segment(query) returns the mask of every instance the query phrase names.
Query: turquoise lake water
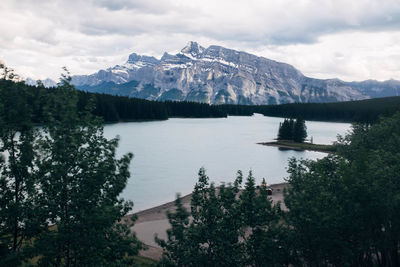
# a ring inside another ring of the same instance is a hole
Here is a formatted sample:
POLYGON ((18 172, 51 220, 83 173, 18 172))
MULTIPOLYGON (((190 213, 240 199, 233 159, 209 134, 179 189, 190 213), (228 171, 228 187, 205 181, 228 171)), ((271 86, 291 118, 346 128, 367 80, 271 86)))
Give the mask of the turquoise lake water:
MULTIPOLYGON (((282 151, 275 147, 262 146, 255 143, 271 141, 276 137, 279 124, 283 119, 264 116, 257 114, 251 117, 233 117, 214 119, 183 119, 175 118, 164 121, 118 123, 105 126, 105 136, 111 138, 120 135, 120 141, 118 151, 119 156, 131 151, 134 155, 130 168, 131 177, 121 197, 134 201, 134 211, 142 210, 174 200, 176 193, 187 194, 191 192, 197 180, 197 174, 200 167, 204 167, 211 181, 218 185, 222 182, 231 182, 235 179, 237 170, 242 170, 245 175, 252 170, 258 184, 264 177, 269 184, 282 183, 287 175, 286 169, 289 157, 313 159, 324 157, 325 153, 306 151, 282 151)), ((345 134, 350 128, 350 124, 307 121, 306 125, 309 136, 313 136, 314 143, 329 144, 336 140, 337 134, 345 134)))

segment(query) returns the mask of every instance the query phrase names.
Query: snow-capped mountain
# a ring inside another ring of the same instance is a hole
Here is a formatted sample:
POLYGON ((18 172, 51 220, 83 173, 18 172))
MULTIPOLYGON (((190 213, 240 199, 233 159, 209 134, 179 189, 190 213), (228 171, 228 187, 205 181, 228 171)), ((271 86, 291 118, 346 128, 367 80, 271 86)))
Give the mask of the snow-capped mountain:
MULTIPOLYGON (((73 76, 72 81, 78 89, 96 92, 108 93, 155 100, 182 100, 204 102, 215 104, 227 103, 236 104, 273 104, 299 102, 326 102, 355 100, 375 97, 383 92, 387 92, 387 87, 385 83, 375 82, 373 89, 361 83, 349 83, 336 79, 323 80, 310 78, 305 76, 291 65, 260 57, 244 52, 213 45, 205 48, 194 42, 190 42, 178 54, 172 55, 165 52, 160 60, 153 57, 131 54, 125 64, 112 67, 90 75, 73 76)), ((400 94, 400 82, 391 83, 390 95, 400 94)))
MULTIPOLYGON (((56 87, 57 85, 57 83, 53 80, 48 78, 39 82, 43 83, 44 87, 48 88, 52 87, 56 87)), ((38 81, 31 78, 26 78, 25 83, 25 84, 33 86, 37 86, 38 85, 38 81)))

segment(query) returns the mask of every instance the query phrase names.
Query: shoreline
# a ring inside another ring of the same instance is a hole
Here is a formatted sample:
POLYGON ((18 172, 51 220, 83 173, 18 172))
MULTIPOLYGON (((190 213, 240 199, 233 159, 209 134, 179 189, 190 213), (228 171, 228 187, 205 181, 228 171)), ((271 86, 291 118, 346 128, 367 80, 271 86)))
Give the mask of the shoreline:
MULTIPOLYGON (((166 240, 167 238, 166 230, 171 227, 167 217, 166 212, 171 212, 175 210, 175 200, 151 208, 133 213, 126 216, 122 219, 129 219, 133 215, 137 216, 135 223, 131 230, 136 234, 137 238, 147 246, 148 250, 141 250, 139 253, 140 256, 156 260, 160 260, 162 256, 162 249, 154 242, 154 236, 157 234, 159 238, 166 240)), ((273 203, 281 202, 281 208, 286 210, 286 208, 283 202, 283 192, 284 188, 288 187, 288 183, 284 182, 281 183, 270 185, 273 189, 273 192, 271 196, 273 203)), ((190 204, 192 193, 191 193, 181 197, 182 204, 186 209, 190 211, 190 204)))
POLYGON ((267 146, 278 147, 278 149, 283 149, 299 151, 305 151, 305 150, 318 152, 327 153, 335 153, 337 148, 333 145, 316 144, 308 143, 299 143, 288 141, 275 141, 273 142, 259 142, 255 144, 257 144, 267 146))

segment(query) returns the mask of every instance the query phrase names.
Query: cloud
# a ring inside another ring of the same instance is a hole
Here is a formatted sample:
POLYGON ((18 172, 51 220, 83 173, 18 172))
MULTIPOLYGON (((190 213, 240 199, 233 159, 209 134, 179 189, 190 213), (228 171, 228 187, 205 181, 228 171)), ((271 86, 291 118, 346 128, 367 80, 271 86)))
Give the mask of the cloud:
POLYGON ((274 59, 294 64, 302 71, 312 76, 323 77, 327 75, 338 76, 348 79, 359 79, 368 75, 372 78, 382 79, 400 76, 392 71, 398 66, 395 61, 398 45, 394 42, 375 42, 374 39, 382 34, 386 38, 397 36, 400 29, 400 2, 396 0, 360 0, 354 1, 332 0, 286 0, 274 1, 252 0, 190 0, 90 0, 86 1, 70 0, 43 0, 39 1, 25 0, 1 0, 0 5, 0 57, 27 76, 31 74, 34 78, 57 77, 63 64, 69 66, 73 73, 89 73, 111 65, 124 62, 131 52, 157 56, 161 56, 164 51, 173 52, 179 51, 189 40, 197 40, 204 46, 215 44, 255 53, 259 55, 274 56, 274 59), (371 59, 375 66, 385 67, 384 71, 368 65, 371 59), (357 36, 362 35, 362 40, 351 37, 355 32, 357 36), (372 44, 378 45, 377 49, 385 53, 376 52, 372 44), (328 53, 330 60, 325 60, 328 53), (389 50, 388 45, 395 48, 389 50), (353 48, 360 42, 357 49, 353 48))
POLYGON ((135 10, 146 13, 162 14, 168 11, 169 7, 173 5, 173 2, 168 0, 167 1, 163 0, 156 1, 140 0, 130 1, 132 0, 112 0, 114 1, 106 0, 93 0, 91 5, 102 7, 112 11, 124 9, 135 10))
POLYGON ((293 65, 300 70, 306 75, 324 79, 336 77, 346 81, 371 79, 386 80, 392 78, 400 79, 399 71, 400 67, 400 31, 398 32, 382 32, 378 33, 360 32, 355 32, 339 33, 322 36, 315 44, 298 44, 283 46, 266 46, 258 48, 254 53, 261 54, 267 57, 280 60, 293 65))

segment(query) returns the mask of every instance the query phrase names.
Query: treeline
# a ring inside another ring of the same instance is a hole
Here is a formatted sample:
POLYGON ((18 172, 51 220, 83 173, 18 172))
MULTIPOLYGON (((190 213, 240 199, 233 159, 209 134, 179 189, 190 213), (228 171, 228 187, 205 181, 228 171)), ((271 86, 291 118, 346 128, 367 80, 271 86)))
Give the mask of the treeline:
POLYGON ((266 116, 293 118, 300 116, 307 120, 333 121, 352 122, 361 122, 372 123, 377 121, 380 116, 390 116, 400 109, 400 96, 392 97, 379 98, 355 101, 328 103, 297 103, 277 105, 260 106, 254 107, 253 112, 261 113, 266 116))
POLYGON ((252 116, 255 112, 268 116, 290 118, 302 117, 306 120, 333 121, 350 122, 373 123, 377 121, 381 116, 389 116, 400 110, 400 97, 391 97, 354 101, 330 103, 298 103, 275 105, 261 105, 257 106, 241 105, 210 105, 206 103, 167 101, 163 102, 157 101, 151 101, 135 98, 94 93, 80 92, 80 98, 86 101, 92 97, 96 98, 96 105, 95 114, 102 117, 108 122, 136 120, 161 120, 173 117, 194 118, 217 118, 231 116, 252 116))
POLYGON ((273 203, 267 194, 265 180, 257 190, 254 178, 250 172, 242 190, 243 176, 240 171, 233 184, 224 184, 217 188, 210 182, 203 168, 199 173, 199 178, 192 195, 190 210, 185 209, 178 197, 176 201, 176 211, 167 214, 172 228, 168 230, 166 240, 155 239, 165 252, 159 266, 400 266, 400 134, 400 111, 392 117, 383 119, 371 126, 364 124, 353 125, 353 133, 338 139, 337 152, 319 160, 290 160, 287 180, 289 184, 284 192, 284 201, 285 209, 281 209, 281 203, 273 203))
POLYGON ((400 97, 391 97, 354 101, 330 103, 298 103, 275 105, 261 105, 257 106, 239 105, 210 105, 206 103, 167 101, 163 102, 155 101, 150 101, 141 99, 93 93, 80 92, 80 98, 86 101, 92 97, 96 97, 96 105, 95 114, 102 117, 108 122, 136 120, 161 120, 173 117, 194 118, 217 118, 231 116, 252 116, 255 112, 268 116, 290 118, 302 117, 306 120, 334 121, 349 122, 374 123, 382 116, 390 116, 400 109, 400 97))
MULTIPOLYGON (((77 90, 78 102, 78 110, 82 113, 88 104, 93 105, 92 114, 101 117, 106 122, 132 121, 151 120, 165 120, 171 117, 200 118, 219 117, 226 117, 228 114, 218 107, 204 103, 184 102, 177 102, 169 101, 165 102, 151 101, 142 99, 85 92, 77 90)), ((26 99, 26 103, 20 103, 20 105, 28 105, 32 111, 32 121, 35 123, 44 123, 46 119, 44 107, 47 100, 61 93, 60 88, 46 88, 43 86, 30 86, 23 83, 4 79, 0 79, 0 96, 3 95, 0 99, 0 103, 7 95, 16 99, 26 99)))
MULTIPOLYGON (((93 114, 102 117, 105 122, 133 121, 148 120, 164 120, 172 117, 195 118, 217 118, 231 116, 250 116, 255 113, 259 113, 268 116, 272 116, 290 118, 302 117, 307 120, 337 121, 350 122, 365 122, 369 123, 376 122, 380 116, 390 116, 400 109, 400 97, 392 97, 355 101, 331 103, 300 103, 276 105, 262 105, 258 106, 236 105, 211 105, 204 103, 167 101, 163 102, 103 94, 78 91, 78 107, 81 112, 89 101, 94 105, 93 114)), ((0 79, 0 91, 13 91, 13 94, 24 94, 29 101, 26 104, 31 106, 33 110, 33 121, 37 123, 44 123, 43 104, 48 97, 59 93, 59 88, 44 88, 44 86, 32 86, 26 85, 22 82, 15 82, 10 80, 0 79)))

